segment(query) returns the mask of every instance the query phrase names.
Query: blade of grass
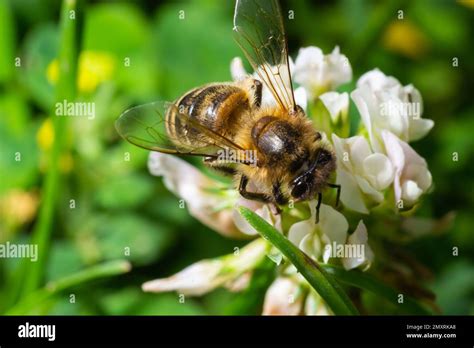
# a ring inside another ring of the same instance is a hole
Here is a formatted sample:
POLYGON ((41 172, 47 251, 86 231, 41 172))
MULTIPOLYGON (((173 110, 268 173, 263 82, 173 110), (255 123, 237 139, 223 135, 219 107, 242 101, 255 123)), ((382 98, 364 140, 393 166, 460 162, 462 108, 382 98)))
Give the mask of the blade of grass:
POLYGON ((420 315, 432 315, 433 313, 412 298, 405 296, 403 304, 398 303, 398 298, 399 292, 383 284, 368 274, 355 270, 347 271, 341 267, 325 264, 320 264, 320 266, 326 270, 330 274, 334 276, 343 283, 371 292, 389 301, 390 302, 399 306, 403 306, 404 309, 411 314, 420 315))
POLYGON ((336 280, 315 262, 292 243, 272 226, 259 216, 244 206, 239 208, 241 214, 257 231, 261 236, 267 240, 282 252, 292 263, 302 275, 324 300, 336 315, 358 315, 357 310, 336 280))
POLYGON ((24 315, 30 313, 37 306, 53 295, 82 284, 93 280, 122 274, 128 272, 131 268, 130 262, 123 260, 115 260, 97 265, 71 275, 49 283, 43 288, 35 291, 31 293, 9 310, 5 315, 24 315))
MULTIPOLYGON (((51 115, 54 131, 54 141, 48 161, 48 168, 42 193, 42 201, 38 221, 33 232, 32 243, 38 245, 38 261, 32 264, 25 262, 22 266, 22 284, 21 297, 39 288, 43 279, 45 266, 49 249, 55 206, 60 188, 61 177, 59 166, 61 157, 65 150, 67 135, 67 117, 54 117, 55 106, 51 105, 51 115)), ((77 0, 64 0, 61 7, 60 29, 61 33, 59 57, 59 78, 56 87, 56 101, 73 101, 76 93, 76 79, 78 55, 80 43, 80 26, 82 17, 79 12, 80 8, 77 0)))

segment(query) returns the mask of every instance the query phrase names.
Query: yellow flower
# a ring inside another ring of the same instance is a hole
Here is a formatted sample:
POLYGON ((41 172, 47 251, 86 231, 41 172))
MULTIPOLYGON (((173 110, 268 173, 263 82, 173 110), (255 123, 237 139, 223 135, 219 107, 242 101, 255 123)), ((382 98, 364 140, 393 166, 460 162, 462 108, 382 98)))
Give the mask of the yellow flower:
MULTIPOLYGON (((79 69, 77 85, 80 92, 87 93, 93 92, 99 84, 110 79, 111 78, 115 68, 115 58, 110 54, 102 52, 89 51, 85 51, 80 53, 79 62, 79 69)), ((57 82, 59 75, 59 63, 57 59, 54 59, 49 65, 46 72, 47 78, 50 83, 54 84, 57 82)))
MULTIPOLYGON (((49 151, 52 147, 55 137, 54 128, 52 123, 51 118, 47 118, 42 124, 39 129, 37 133, 37 141, 39 148, 45 152, 49 151)), ((72 155, 68 152, 61 155, 59 159, 59 168, 62 173, 70 173, 74 165, 74 161, 72 155)), ((44 171, 48 163, 48 157, 43 155, 40 160, 40 169, 44 171)))
POLYGON ((396 20, 389 25, 383 37, 384 46, 388 49, 411 58, 417 58, 423 55, 428 48, 428 41, 424 33, 417 28, 413 23, 405 19, 406 20, 396 20))
POLYGON ((40 148, 44 151, 46 151, 50 149, 54 141, 54 129, 50 118, 47 118, 42 124, 39 129, 37 133, 37 141, 40 148))

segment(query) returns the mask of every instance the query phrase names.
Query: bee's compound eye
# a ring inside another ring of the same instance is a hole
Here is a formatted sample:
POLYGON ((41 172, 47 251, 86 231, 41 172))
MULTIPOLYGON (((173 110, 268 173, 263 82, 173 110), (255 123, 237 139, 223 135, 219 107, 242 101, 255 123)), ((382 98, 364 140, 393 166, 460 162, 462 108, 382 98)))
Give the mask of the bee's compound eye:
POLYGON ((308 187, 307 186, 306 182, 302 180, 298 180, 295 184, 291 192, 291 196, 295 198, 299 198, 303 196, 306 192, 308 187))

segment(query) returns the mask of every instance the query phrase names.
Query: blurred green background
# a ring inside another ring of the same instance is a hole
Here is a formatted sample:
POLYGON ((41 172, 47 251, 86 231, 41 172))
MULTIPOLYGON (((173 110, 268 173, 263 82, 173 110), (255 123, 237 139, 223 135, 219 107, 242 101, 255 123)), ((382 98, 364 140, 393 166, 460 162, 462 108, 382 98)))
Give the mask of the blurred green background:
MULTIPOLYGON (((198 260, 230 253, 245 242, 227 239, 203 226, 178 207, 177 199, 165 189, 160 179, 150 175, 146 168, 148 152, 134 147, 119 138, 114 128, 114 121, 127 107, 155 100, 173 100, 191 88, 209 82, 230 80, 229 63, 233 57, 242 55, 232 37, 233 2, 213 0, 191 1, 90 1, 81 3, 83 21, 78 39, 82 44, 79 62, 77 100, 96 103, 95 119, 67 117, 64 134, 54 134, 53 122, 59 64, 57 60, 61 45, 60 0, 0 0, 0 243, 29 243, 32 235, 41 230, 49 246, 47 262, 38 266, 16 259, 0 259, 0 313, 81 314, 259 314, 265 289, 273 277, 271 265, 259 272, 251 293, 236 294, 220 289, 200 298, 187 298, 183 305, 174 293, 155 295, 142 293, 140 286, 145 281, 169 275, 198 260), (133 266, 131 272, 123 273, 123 264, 109 263, 111 274, 88 278, 91 267, 112 260, 129 260, 133 266), (36 289, 55 281, 66 286, 50 294, 36 289), (60 152, 54 158, 54 140, 62 141, 60 152), (51 186, 56 193, 45 199, 51 186), (130 247, 130 255, 124 256, 124 247, 130 247), (128 151, 131 160, 123 160, 128 151), (39 215, 54 217, 49 221, 39 215), (14 160, 19 152, 22 161, 14 160), (58 175, 47 175, 53 169, 58 175)), ((405 245, 432 271, 434 278, 426 285, 436 293, 438 306, 447 314, 474 314, 474 219, 473 154, 474 106, 472 102, 474 87, 474 1, 423 0, 419 1, 296 1, 282 1, 283 10, 294 10, 295 19, 286 22, 291 54, 294 58, 299 47, 317 45, 328 54, 336 44, 350 60, 354 73, 353 82, 340 90, 350 91, 361 74, 376 67, 406 84, 414 83, 424 98, 424 117, 433 119, 436 125, 431 133, 413 146, 427 160, 434 179, 434 191, 425 200, 419 215, 439 219, 451 211, 457 214, 454 221, 445 232, 426 235, 405 245), (459 247, 459 256, 452 256, 452 247, 459 247), (458 161, 453 161, 453 152, 458 153, 458 161)), ((358 120, 356 108, 351 104, 350 116, 358 120)))

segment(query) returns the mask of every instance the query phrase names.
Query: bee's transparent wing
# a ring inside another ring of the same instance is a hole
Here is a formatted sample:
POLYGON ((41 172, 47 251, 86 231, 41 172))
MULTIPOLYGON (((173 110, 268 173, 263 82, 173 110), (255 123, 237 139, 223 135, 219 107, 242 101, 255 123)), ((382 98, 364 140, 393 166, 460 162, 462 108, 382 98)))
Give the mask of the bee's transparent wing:
POLYGON ((178 155, 190 155, 217 158, 220 150, 230 149, 235 150, 242 150, 242 148, 230 140, 208 128, 189 116, 185 114, 178 112, 178 108, 173 103, 160 101, 142 105, 129 109, 123 113, 115 123, 118 133, 126 140, 135 145, 149 150, 178 155), (186 139, 180 138, 174 130, 178 127, 185 130, 185 135, 186 139), (169 111, 173 111, 174 115, 169 121, 166 116, 169 111))
POLYGON ((234 15, 234 30, 236 40, 244 52, 247 58, 261 79, 270 90, 279 106, 289 112, 294 111, 296 106, 293 93, 289 64, 287 41, 284 29, 282 13, 277 0, 237 0, 234 15))

